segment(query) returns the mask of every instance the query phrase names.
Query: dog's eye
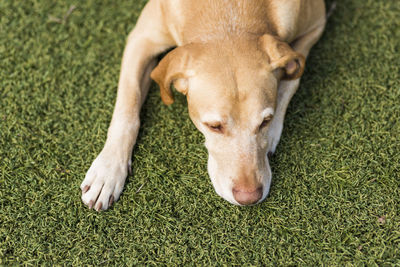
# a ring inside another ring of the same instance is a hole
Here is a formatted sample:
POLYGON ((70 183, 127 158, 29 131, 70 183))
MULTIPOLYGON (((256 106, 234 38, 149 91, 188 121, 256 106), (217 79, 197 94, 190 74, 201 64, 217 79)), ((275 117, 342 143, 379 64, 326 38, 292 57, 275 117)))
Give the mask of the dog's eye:
POLYGON ((263 121, 259 127, 259 131, 260 131, 268 125, 272 118, 272 115, 271 115, 267 117, 263 120, 263 121))
POLYGON ((208 127, 213 131, 218 133, 222 133, 223 132, 223 128, 221 124, 207 124, 208 127))

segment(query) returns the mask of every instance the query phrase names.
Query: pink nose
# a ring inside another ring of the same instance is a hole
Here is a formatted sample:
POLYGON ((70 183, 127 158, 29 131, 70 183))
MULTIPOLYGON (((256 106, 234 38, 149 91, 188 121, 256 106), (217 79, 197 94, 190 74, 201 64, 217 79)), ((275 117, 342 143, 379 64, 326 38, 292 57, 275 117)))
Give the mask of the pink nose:
POLYGON ((243 187, 235 187, 232 189, 233 195, 235 199, 239 204, 244 205, 249 205, 257 203, 261 198, 263 194, 263 190, 262 186, 258 186, 260 187, 247 188, 243 187))

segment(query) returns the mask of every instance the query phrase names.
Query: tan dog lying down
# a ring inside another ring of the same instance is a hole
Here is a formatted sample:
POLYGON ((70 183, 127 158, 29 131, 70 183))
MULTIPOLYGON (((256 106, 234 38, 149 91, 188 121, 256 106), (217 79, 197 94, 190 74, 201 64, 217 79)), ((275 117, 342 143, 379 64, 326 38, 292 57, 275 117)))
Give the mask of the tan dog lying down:
POLYGON ((150 85, 150 75, 159 84, 163 102, 168 105, 174 102, 170 87, 172 83, 179 92, 187 96, 189 115, 198 130, 204 134, 209 155, 208 164, 209 175, 217 193, 229 202, 239 205, 248 205, 261 202, 268 194, 271 181, 271 173, 267 153, 274 153, 280 138, 286 109, 291 98, 298 88, 307 55, 322 34, 325 24, 325 6, 322 0, 150 0, 144 8, 135 28, 129 35, 123 57, 116 104, 104 148, 92 164, 81 186, 83 203, 98 210, 106 210, 121 194, 131 163, 131 153, 136 140, 140 124, 139 113, 150 85), (166 55, 156 67, 156 56, 172 47, 177 47, 166 55))

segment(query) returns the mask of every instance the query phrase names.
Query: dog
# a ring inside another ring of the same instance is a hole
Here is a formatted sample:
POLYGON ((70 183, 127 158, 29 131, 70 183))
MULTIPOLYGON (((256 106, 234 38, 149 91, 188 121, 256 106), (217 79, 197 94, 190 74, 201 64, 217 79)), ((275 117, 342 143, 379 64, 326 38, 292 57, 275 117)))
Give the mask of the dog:
POLYGON ((134 28, 129 35, 123 55, 115 107, 104 147, 89 169, 81 186, 83 203, 98 211, 108 209, 120 196, 128 173, 131 169, 131 154, 137 138, 140 124, 139 113, 151 83, 150 77, 159 85, 162 102, 170 106, 174 101, 171 86, 187 97, 189 115, 196 127, 205 137, 205 145, 208 151, 208 171, 216 193, 229 202, 238 205, 252 205, 263 201, 268 194, 272 177, 268 157, 268 153, 274 153, 280 138, 287 106, 298 87, 309 51, 322 35, 326 22, 325 4, 323 0, 150 0, 145 6, 134 28), (157 55, 170 50, 157 65, 157 55))

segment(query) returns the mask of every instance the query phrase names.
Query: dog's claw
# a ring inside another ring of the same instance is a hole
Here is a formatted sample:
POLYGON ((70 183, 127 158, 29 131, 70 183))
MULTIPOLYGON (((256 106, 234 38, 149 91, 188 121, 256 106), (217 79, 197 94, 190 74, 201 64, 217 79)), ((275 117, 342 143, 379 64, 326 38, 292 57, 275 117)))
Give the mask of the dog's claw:
POLYGON ((93 200, 91 200, 88 205, 89 209, 92 209, 94 205, 95 204, 93 200))
POLYGON ((114 200, 114 196, 112 194, 109 200, 109 206, 111 206, 113 204, 114 200))
POLYGON ((102 202, 101 202, 96 206, 95 210, 97 211, 101 211, 102 207, 102 202))
POLYGON ((274 155, 273 154, 272 152, 268 152, 267 154, 268 158, 270 158, 274 155))
POLYGON ((82 193, 86 193, 90 188, 90 187, 91 186, 87 185, 82 189, 82 193))

